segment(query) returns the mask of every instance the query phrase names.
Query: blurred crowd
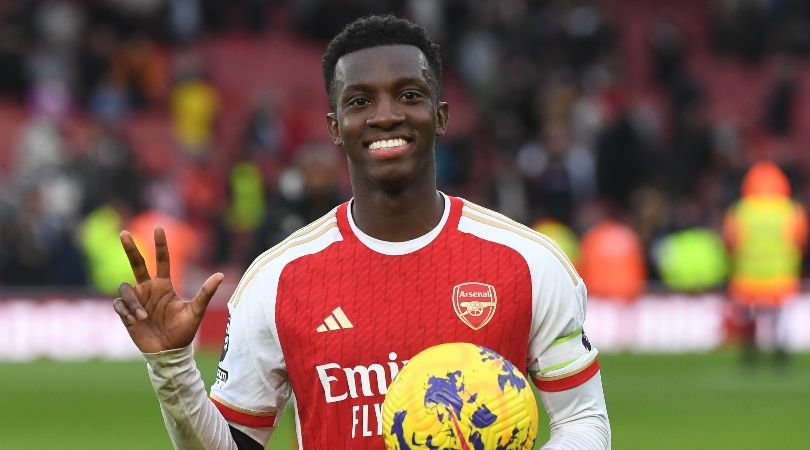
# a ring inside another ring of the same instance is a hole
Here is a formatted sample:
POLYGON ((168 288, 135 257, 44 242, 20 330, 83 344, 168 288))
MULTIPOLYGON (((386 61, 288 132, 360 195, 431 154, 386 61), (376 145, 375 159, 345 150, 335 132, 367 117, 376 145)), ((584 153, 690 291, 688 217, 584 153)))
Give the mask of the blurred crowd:
POLYGON ((9 0, 0 4, 0 107, 25 111, 26 118, 6 167, 0 166, 0 287, 80 286, 110 294, 131 275, 118 243, 118 231, 125 226, 148 254, 153 223, 162 223, 169 236, 175 281, 182 285, 185 267, 243 270, 255 256, 349 197, 344 156, 326 139, 303 139, 295 121, 285 119, 277 106, 284 87, 255 92, 250 114, 240 125, 238 149, 222 150, 220 124, 229 107, 195 50, 199 45, 236 32, 243 39, 272 39, 279 34, 322 45, 348 22, 362 14, 394 12, 424 25, 443 49, 447 92, 460 92, 468 108, 437 147, 440 189, 486 205, 552 236, 568 252, 597 294, 633 297, 655 284, 692 292, 723 287, 729 266, 722 236, 723 215, 739 196, 743 174, 756 159, 769 159, 780 166, 790 182, 792 195, 806 205, 810 197, 795 124, 805 58, 810 49, 810 7, 798 0, 734 0, 711 2, 704 37, 713 57, 774 66, 767 97, 758 111, 717 113, 711 106, 712 96, 693 68, 694 35, 686 33, 682 23, 662 17, 645 31, 645 47, 628 56, 618 1, 572 0, 278 0, 91 0, 9 0), (159 156, 146 158, 126 129, 129 120, 147 114, 163 115, 172 132, 159 156), (628 57, 644 59, 649 69, 643 80, 627 77, 628 57), (588 273, 601 273, 602 280, 590 281, 588 273))

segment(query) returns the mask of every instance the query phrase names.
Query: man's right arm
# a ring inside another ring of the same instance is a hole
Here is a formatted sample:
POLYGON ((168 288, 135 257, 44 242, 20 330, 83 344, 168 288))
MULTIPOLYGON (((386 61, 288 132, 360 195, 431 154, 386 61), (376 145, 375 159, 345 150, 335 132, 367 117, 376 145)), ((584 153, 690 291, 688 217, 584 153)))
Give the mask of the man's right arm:
MULTIPOLYGON (((170 257, 165 233, 159 225, 155 230, 156 271, 154 277, 149 274, 142 256, 130 234, 122 230, 121 241, 135 276, 136 284, 122 283, 113 305, 134 343, 146 358, 151 382, 158 397, 167 429, 176 449, 221 449, 262 448, 269 440, 277 413, 286 402, 290 391, 284 368, 284 360, 277 338, 264 314, 266 292, 274 291, 261 282, 257 288, 248 282, 241 283, 236 296, 246 293, 238 309, 236 300, 229 305, 231 319, 219 368, 225 375, 213 385, 210 400, 195 364, 191 344, 198 330, 207 306, 224 277, 220 272, 209 277, 192 300, 184 300, 176 293, 170 278, 170 257), (255 349, 250 348, 254 342, 264 342, 255 349)), ((254 279, 255 271, 246 278, 254 279)))
POLYGON ((263 449, 269 439, 273 429, 269 427, 254 428, 230 423, 226 420, 206 394, 205 387, 194 361, 192 348, 188 346, 180 349, 170 350, 157 353, 145 354, 150 379, 159 400, 165 424, 175 448, 180 449, 195 449, 250 450, 263 449))

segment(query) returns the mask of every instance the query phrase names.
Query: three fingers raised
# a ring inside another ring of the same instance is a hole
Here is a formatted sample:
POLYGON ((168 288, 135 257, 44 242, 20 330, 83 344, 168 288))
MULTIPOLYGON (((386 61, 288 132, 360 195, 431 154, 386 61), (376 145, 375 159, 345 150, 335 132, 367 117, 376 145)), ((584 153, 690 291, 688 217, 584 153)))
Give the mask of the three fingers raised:
MULTIPOLYGON (((113 300, 114 309, 125 323, 132 324, 149 317, 133 286, 127 283, 122 283, 119 287, 119 297, 113 300)), ((127 256, 137 284, 145 283, 151 279, 143 257, 137 247, 131 234, 124 229, 120 234, 120 240, 127 256)), ((156 260, 156 278, 170 279, 170 259, 166 235, 164 229, 159 225, 154 228, 154 236, 156 260)), ((208 304, 224 278, 223 273, 215 273, 206 280, 192 301, 192 307, 196 315, 202 316, 208 304)))

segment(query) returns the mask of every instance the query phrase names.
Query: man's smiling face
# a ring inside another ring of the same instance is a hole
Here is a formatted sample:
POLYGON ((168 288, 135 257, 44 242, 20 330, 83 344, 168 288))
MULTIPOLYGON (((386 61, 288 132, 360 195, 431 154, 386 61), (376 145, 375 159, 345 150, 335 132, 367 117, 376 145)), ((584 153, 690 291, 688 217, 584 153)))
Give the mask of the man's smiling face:
POLYGON ((406 45, 389 45, 369 48, 346 54, 339 59, 335 69, 334 95, 336 100, 335 111, 326 116, 330 133, 336 142, 344 147, 349 158, 351 175, 355 189, 373 185, 383 188, 401 188, 422 177, 435 178, 434 142, 436 136, 443 133, 447 123, 448 107, 446 103, 436 101, 437 94, 431 90, 429 65, 424 55, 417 47, 406 45))

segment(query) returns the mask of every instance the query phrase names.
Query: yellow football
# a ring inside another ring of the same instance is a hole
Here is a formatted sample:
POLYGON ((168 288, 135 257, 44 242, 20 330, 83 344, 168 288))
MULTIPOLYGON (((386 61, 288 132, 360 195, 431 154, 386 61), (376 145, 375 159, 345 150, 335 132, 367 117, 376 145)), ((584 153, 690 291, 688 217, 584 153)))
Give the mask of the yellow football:
POLYGON ((423 449, 493 450, 500 449, 532 449, 538 429, 538 414, 536 401, 531 388, 521 371, 499 354, 487 348, 469 343, 445 343, 428 348, 411 358, 389 386, 382 408, 383 434, 388 450, 423 449))

